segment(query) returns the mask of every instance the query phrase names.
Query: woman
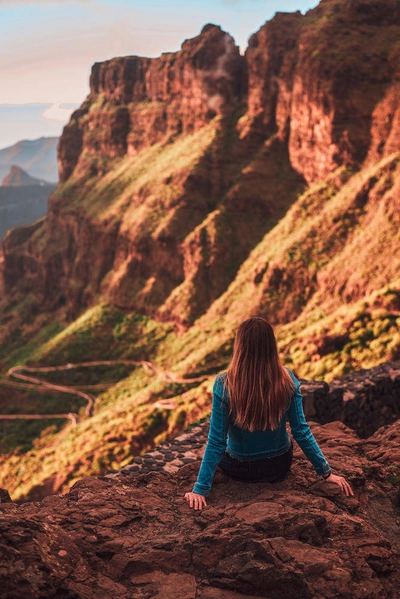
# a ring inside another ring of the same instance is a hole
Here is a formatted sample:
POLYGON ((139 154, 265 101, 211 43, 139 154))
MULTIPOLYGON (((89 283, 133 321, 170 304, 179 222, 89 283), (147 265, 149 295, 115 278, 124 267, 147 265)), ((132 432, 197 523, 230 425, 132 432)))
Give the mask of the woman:
POLYGON ((345 478, 333 474, 305 419, 299 382, 290 370, 286 369, 280 362, 275 336, 272 327, 265 319, 255 317, 247 320, 239 326, 235 339, 233 355, 228 371, 216 377, 213 392, 212 410, 208 440, 198 477, 192 492, 186 493, 185 498, 195 510, 201 509, 205 506, 217 465, 229 476, 237 480, 252 482, 278 482, 287 478, 292 462, 293 446, 286 429, 286 420, 289 420, 293 436, 315 469, 317 474, 327 481, 337 484, 346 495, 353 495, 353 491, 345 478))

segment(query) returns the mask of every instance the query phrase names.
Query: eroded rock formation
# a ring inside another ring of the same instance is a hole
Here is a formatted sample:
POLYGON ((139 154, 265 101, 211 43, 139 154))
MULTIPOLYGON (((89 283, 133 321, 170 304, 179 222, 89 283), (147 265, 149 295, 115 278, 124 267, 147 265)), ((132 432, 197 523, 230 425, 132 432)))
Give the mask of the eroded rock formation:
POLYGON ((162 140, 167 136, 171 139, 177 135, 199 130, 216 116, 229 113, 244 94, 244 62, 232 37, 216 26, 206 25, 198 37, 185 41, 179 53, 164 53, 160 58, 152 59, 133 56, 114 59, 93 65, 90 80, 90 95, 81 108, 74 113, 61 138, 58 149, 61 181, 68 179, 79 160, 84 160, 83 152, 90 156, 113 158, 127 154, 132 156, 142 149, 162 140))
MULTIPOLYGON (((338 167, 343 167, 336 189, 356 170, 399 150, 398 66, 399 62, 399 8, 396 0, 356 0, 344 3, 326 0, 306 15, 279 13, 251 37, 245 57, 241 56, 231 37, 217 26, 208 24, 198 37, 184 42, 180 51, 152 59, 130 56, 94 64, 90 79, 90 94, 65 128, 57 149, 62 184, 50 199, 48 219, 40 230, 22 244, 11 238, 4 244, 4 283, 7 294, 17 294, 21 284, 35 296, 37 306, 53 309, 65 304, 72 319, 101 294, 120 307, 138 310, 188 326, 201 316, 229 286, 252 249, 285 213, 307 183, 324 180, 338 167), (172 159, 168 152, 171 147, 179 148, 172 159)), ((308 292, 299 305, 299 310, 316 290, 316 278, 301 271, 300 284, 308 292)), ((278 322, 298 315, 289 297, 289 307, 276 310, 278 322)))

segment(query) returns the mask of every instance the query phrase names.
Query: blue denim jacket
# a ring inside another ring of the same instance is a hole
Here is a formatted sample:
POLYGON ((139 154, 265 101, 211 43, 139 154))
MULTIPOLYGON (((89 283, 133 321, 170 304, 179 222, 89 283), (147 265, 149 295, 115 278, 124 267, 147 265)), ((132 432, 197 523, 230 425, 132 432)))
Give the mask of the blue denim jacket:
POLYGON ((226 373, 221 374, 216 377, 213 389, 212 411, 210 421, 210 427, 207 444, 193 492, 206 496, 209 494, 216 467, 223 457, 225 450, 233 457, 240 460, 254 460, 277 456, 284 453, 290 448, 291 442, 286 427, 286 420, 289 420, 292 434, 306 456, 314 467, 318 475, 324 475, 330 472, 330 467, 319 447, 304 416, 300 383, 289 369, 295 387, 290 403, 284 413, 277 429, 251 432, 240 428, 232 423, 229 417, 229 398, 225 385, 226 373))

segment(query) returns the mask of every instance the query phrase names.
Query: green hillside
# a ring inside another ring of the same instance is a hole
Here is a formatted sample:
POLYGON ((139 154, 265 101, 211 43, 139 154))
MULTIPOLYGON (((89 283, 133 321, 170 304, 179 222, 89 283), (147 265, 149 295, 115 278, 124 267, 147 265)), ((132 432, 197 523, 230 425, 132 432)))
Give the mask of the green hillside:
MULTIPOLYGON (((346 182, 339 190, 333 181, 316 185, 300 196, 280 222, 257 245, 228 289, 192 327, 179 333, 172 323, 163 323, 133 311, 121 310, 107 303, 99 303, 67 326, 55 323, 47 328, 49 339, 43 339, 43 328, 21 354, 20 350, 2 357, 5 369, 24 360, 31 365, 55 365, 96 360, 149 360, 163 370, 183 378, 210 375, 204 382, 174 382, 141 367, 113 371, 110 367, 73 369, 63 373, 62 379, 47 375, 47 380, 81 386, 103 382, 109 384, 121 377, 119 382, 98 395, 94 416, 73 428, 60 422, 49 427, 45 422, 40 438, 33 430, 32 449, 12 447, 13 435, 9 435, 9 456, 4 459, 0 485, 8 488, 15 497, 35 496, 35 487, 62 488, 81 476, 101 473, 128 463, 132 457, 168 436, 172 436, 209 412, 213 375, 227 366, 236 325, 249 314, 260 314, 275 322, 283 360, 301 377, 329 379, 361 367, 371 367, 385 360, 398 358, 400 354, 400 281, 395 278, 396 258, 391 253, 399 231, 396 218, 388 218, 397 195, 399 156, 393 156, 354 175, 338 174, 333 179, 347 178, 346 182), (357 272, 357 291, 347 297, 336 291, 338 285, 355 286, 347 273, 357 272), (367 187, 369 196, 362 206, 357 205, 357 199, 367 187), (332 260, 342 261, 344 267, 332 271, 332 260), (374 282, 380 280, 381 286, 373 290, 374 282), (349 261, 353 254, 357 267, 349 261), (376 211, 377 198, 382 208, 376 211), (276 274, 278 270, 285 273, 283 277, 276 274)), ((51 404, 55 410, 65 399, 54 396, 51 404)))

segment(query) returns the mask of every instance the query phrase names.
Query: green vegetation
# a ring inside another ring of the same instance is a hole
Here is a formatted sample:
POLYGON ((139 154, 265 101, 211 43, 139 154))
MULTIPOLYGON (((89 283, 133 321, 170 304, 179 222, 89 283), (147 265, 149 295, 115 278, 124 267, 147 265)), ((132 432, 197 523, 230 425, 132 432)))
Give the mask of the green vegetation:
POLYGON ((333 85, 337 75, 346 73, 349 86, 359 87, 359 99, 373 107, 384 89, 376 84, 372 94, 370 86, 368 96, 363 98, 363 82, 375 79, 375 83, 382 83, 382 71, 373 67, 379 64, 376 57, 383 57, 389 61, 395 58, 400 46, 397 23, 387 24, 383 27, 377 27, 376 19, 366 19, 366 13, 354 11, 350 2, 345 7, 343 0, 337 0, 328 2, 307 14, 303 26, 304 30, 303 41, 307 41, 307 45, 310 49, 310 58, 319 68, 330 74, 329 78, 324 77, 326 85, 333 85))
MULTIPOLYGON (((375 201, 389 205, 393 188, 386 175, 399 169, 396 156, 368 170, 353 175, 339 192, 331 182, 322 183, 306 191, 288 211, 284 219, 266 235, 243 264, 234 283, 191 328, 178 334, 172 323, 164 323, 134 311, 123 311, 103 301, 86 311, 66 327, 61 319, 46 324, 35 333, 30 342, 18 348, 18 340, 3 364, 7 367, 24 360, 30 365, 52 365, 102 360, 150 360, 161 369, 185 377, 207 374, 211 377, 203 382, 176 383, 141 367, 119 365, 81 368, 49 373, 46 380, 82 386, 111 383, 111 388, 98 389, 94 417, 85 419, 74 429, 66 421, 3 425, 2 449, 9 454, 3 462, 0 485, 8 488, 15 498, 28 497, 31 489, 49 479, 57 472, 65 472, 64 488, 79 477, 93 473, 100 474, 128 463, 132 457, 168 436, 176 435, 190 424, 204 417, 210 409, 213 375, 226 368, 232 348, 232 341, 237 324, 249 313, 260 313, 269 317, 278 313, 283 302, 288 314, 275 324, 283 359, 299 376, 326 379, 363 367, 371 367, 384 360, 398 358, 400 354, 399 320, 400 304, 400 281, 396 282, 391 269, 395 269, 392 244, 399 234, 394 222, 376 215, 375 201), (349 247, 364 247, 357 254, 358 285, 343 305, 349 273, 354 271, 350 258, 341 256, 349 247), (369 201, 361 211, 357 206, 357 198, 367 182, 372 180, 369 201), (370 283, 389 279, 393 282, 369 293, 370 283), (335 261, 344 265, 339 269, 330 265, 335 261), (374 255, 379 262, 379 273, 375 268, 374 255), (297 297, 296 302, 287 303, 289 297, 297 297), (336 217, 347 214, 345 221, 336 217)), ((17 390, 2 407, 9 412, 17 407, 54 413, 61 407, 83 414, 77 398, 58 397, 53 393, 36 400, 30 391, 22 401, 22 391, 17 390)), ((30 298, 16 307, 23 313, 30 298)), ((7 318, 7 309, 3 308, 2 316, 7 318)), ((6 397, 4 390, 0 388, 1 398, 6 397)))
POLYGON ((398 307, 400 298, 400 280, 397 290, 387 287, 368 296, 350 306, 340 307, 329 315, 321 316, 313 323, 307 326, 304 318, 284 326, 279 330, 279 342, 284 349, 284 361, 290 367, 295 369, 299 375, 305 378, 323 379, 329 381, 333 378, 363 368, 370 368, 386 360, 397 360, 400 356, 400 343, 398 307))
POLYGON ((45 343, 39 346, 30 356, 30 363, 53 364, 61 364, 72 362, 119 359, 142 360, 151 359, 159 342, 173 329, 172 325, 155 323, 151 318, 135 313, 126 314, 120 310, 108 304, 102 303, 88 310, 79 318, 45 343), (90 355, 90 360, 86 359, 90 355))
MULTIPOLYGON (((87 177, 86 171, 57 187, 57 196, 61 198, 70 197, 71 199, 65 208, 72 211, 83 206, 87 214, 95 216, 99 221, 115 217, 119 219, 123 213, 126 226, 148 225, 148 233, 152 227, 161 225, 159 210, 172 205, 182 192, 182 178, 180 174, 185 172, 202 157, 216 136, 216 124, 214 123, 192 135, 182 136, 172 144, 157 143, 144 150, 134 157, 125 156, 112 161, 112 169, 108 163, 108 172, 94 181, 87 177), (168 178, 177 181, 177 185, 164 185, 168 178)), ((97 156, 86 155, 87 169, 92 161, 96 165, 97 156)), ((166 212, 164 217, 169 219, 166 212)))
POLYGON ((23 454, 35 448, 40 448, 40 442, 37 440, 45 438, 48 443, 51 436, 54 440, 56 430, 58 433, 65 424, 65 419, 55 419, 53 420, 47 419, 45 420, 22 420, 8 421, 0 420, 0 453, 4 455, 11 454, 23 454))
POLYGON ((398 475, 391 475, 388 480, 389 483, 393 485, 398 485, 400 482, 400 474, 396 474, 398 475))
MULTIPOLYGON (((0 356, 3 366, 0 371, 25 362, 34 354, 36 349, 59 332, 63 330, 62 323, 56 320, 54 322, 44 323, 42 327, 40 321, 35 323, 36 334, 32 334, 32 330, 19 326, 17 328, 11 327, 9 334, 5 333, 3 337, 4 341, 0 347, 0 356)), ((16 309, 13 315, 13 321, 17 321, 19 315, 21 319, 19 324, 23 325, 25 320, 30 317, 23 318, 23 310, 26 304, 23 301, 16 309)))

